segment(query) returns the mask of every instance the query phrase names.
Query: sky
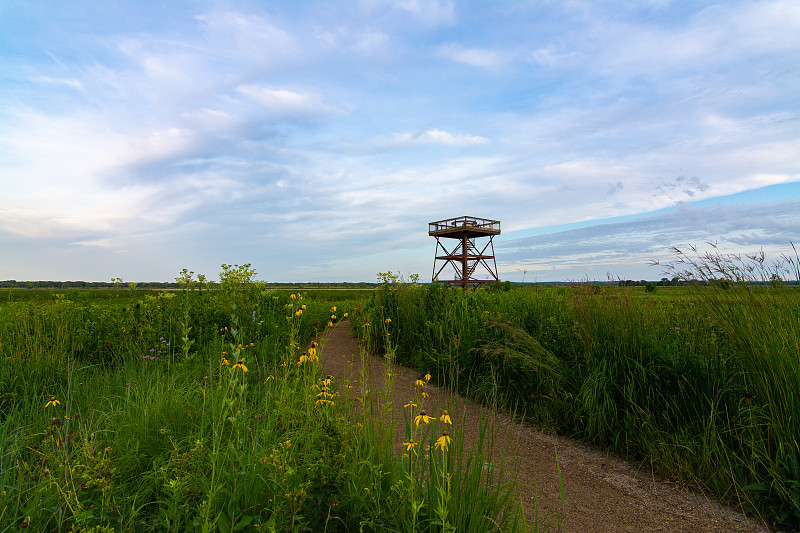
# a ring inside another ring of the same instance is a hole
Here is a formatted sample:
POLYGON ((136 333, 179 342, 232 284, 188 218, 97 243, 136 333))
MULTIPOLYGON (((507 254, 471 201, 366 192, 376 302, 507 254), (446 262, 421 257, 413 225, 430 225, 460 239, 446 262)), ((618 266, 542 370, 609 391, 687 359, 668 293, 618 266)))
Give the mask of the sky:
POLYGON ((428 222, 465 215, 500 220, 502 233, 493 240, 500 279, 515 281, 564 281, 604 279, 661 279, 663 272, 649 263, 675 259, 673 249, 715 243, 722 252, 779 255, 800 242, 800 1, 448 1, 444 0, 240 1, 0 1, 0 280, 173 281, 183 267, 216 280, 222 264, 251 264, 260 279, 273 282, 375 281, 377 272, 392 271, 430 281, 436 241, 428 235, 428 222))

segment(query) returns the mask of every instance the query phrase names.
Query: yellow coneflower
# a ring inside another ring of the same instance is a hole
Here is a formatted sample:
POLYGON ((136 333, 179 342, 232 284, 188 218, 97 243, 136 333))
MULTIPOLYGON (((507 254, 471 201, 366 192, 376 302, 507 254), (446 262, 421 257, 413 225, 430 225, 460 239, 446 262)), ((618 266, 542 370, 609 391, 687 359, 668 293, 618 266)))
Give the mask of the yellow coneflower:
POLYGON ((222 364, 228 366, 226 365, 230 365, 230 363, 228 359, 224 357, 222 359, 222 364))
POLYGON ((331 309, 331 313, 335 313, 337 311, 337 307, 335 306, 334 305, 331 309))
POLYGON ((431 377, 431 374, 427 373, 426 373, 424 377, 425 381, 430 381, 431 377))
POLYGON ((316 341, 312 341, 311 343, 311 347, 313 348, 317 348, 319 345, 316 341))
POLYGON ((329 320, 328 327, 333 327, 333 324, 331 320, 330 322, 329 320))
POLYGON ((413 408, 417 407, 417 403, 416 405, 413 401, 409 401, 408 403, 404 404, 404 408, 412 407, 413 408))
POLYGON ((440 438, 436 440, 435 447, 436 449, 440 448, 444 451, 447 450, 451 440, 447 432, 445 431, 440 438))
POLYGON ((423 423, 428 424, 432 418, 423 410, 420 413, 416 418, 415 416, 414 422, 416 427, 419 427, 420 423, 423 423))
POLYGON ((347 318, 348 317, 348 313, 346 312, 344 313, 343 314, 343 318, 347 318))
POLYGON ((50 400, 45 404, 45 408, 51 407, 55 407, 59 405, 60 405, 60 401, 55 398, 55 396, 52 396, 50 400))
POLYGON ((298 364, 299 365, 301 365, 309 360, 306 354, 302 354, 299 359, 298 364))
POLYGON ((244 373, 248 372, 247 368, 242 360, 238 360, 233 366, 232 368, 235 370, 240 368, 244 373))
POLYGON ((404 445, 406 447, 406 452, 410 451, 416 447, 418 443, 412 440, 413 441, 405 442, 404 445))
POLYGON ((266 382, 271 381, 269 380, 275 379, 273 375, 271 375, 267 377, 265 381, 266 382))
POLYGON ((430 395, 425 391, 424 390, 421 394, 421 396, 424 398, 426 398, 430 395))
POLYGON ((300 307, 304 310, 306 309, 306 305, 304 304, 300 307))
POLYGON ((385 320, 386 323, 391 323, 392 320, 390 320, 392 319, 387 317, 385 320))
POLYGON ((301 316, 303 312, 303 310, 302 309, 298 309, 295 313, 296 316, 301 316))
POLYGON ((290 299, 294 300, 298 297, 293 293, 291 294, 290 295, 290 299))
POLYGON ((426 383, 422 378, 416 379, 415 386, 420 387, 424 387, 426 383))
POLYGON ((446 409, 443 413, 439 418, 440 422, 447 424, 451 424, 452 426, 452 422, 450 417, 446 409))

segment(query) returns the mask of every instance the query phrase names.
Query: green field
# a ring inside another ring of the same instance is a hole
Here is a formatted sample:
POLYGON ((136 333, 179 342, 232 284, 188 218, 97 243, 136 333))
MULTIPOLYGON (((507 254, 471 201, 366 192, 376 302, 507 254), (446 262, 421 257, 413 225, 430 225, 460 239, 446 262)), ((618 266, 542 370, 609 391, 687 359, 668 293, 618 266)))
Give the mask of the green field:
MULTIPOLYGON (((410 452, 428 457, 426 469, 392 451, 390 431, 377 419, 354 414, 353 406, 338 399, 338 385, 321 374, 307 343, 317 332, 348 317, 365 348, 386 355, 480 401, 502 405, 539 424, 645 462, 668 478, 678 479, 788 529, 800 527, 800 291, 796 285, 732 277, 730 282, 712 282, 691 266, 682 272, 687 286, 653 288, 582 284, 469 292, 443 287, 388 282, 376 289, 269 290, 245 269, 224 269, 217 289, 204 290, 188 272, 181 273, 182 290, 52 291, 18 299, 18 290, 0 300, 0 532, 31 528, 36 531, 486 531, 488 515, 505 531, 524 530, 519 509, 505 498, 514 484, 497 484, 453 460, 434 445, 410 452)), ((546 524, 526 524, 529 530, 543 529, 546 524)))
POLYGON ((363 291, 322 289, 315 291, 270 290, 251 280, 249 269, 225 270, 219 287, 205 291, 189 273, 182 273, 182 291, 59 291, 7 296, 0 305, 0 531, 63 531, 486 531, 489 517, 506 531, 523 531, 520 511, 508 497, 514 484, 501 485, 483 476, 481 456, 468 466, 456 460, 458 432, 453 433, 454 446, 435 442, 424 423, 409 440, 420 443, 401 458, 394 453, 392 428, 384 423, 385 402, 357 412, 338 396, 339 384, 322 374, 317 361, 323 347, 308 347, 314 334, 357 313, 367 296, 363 291))

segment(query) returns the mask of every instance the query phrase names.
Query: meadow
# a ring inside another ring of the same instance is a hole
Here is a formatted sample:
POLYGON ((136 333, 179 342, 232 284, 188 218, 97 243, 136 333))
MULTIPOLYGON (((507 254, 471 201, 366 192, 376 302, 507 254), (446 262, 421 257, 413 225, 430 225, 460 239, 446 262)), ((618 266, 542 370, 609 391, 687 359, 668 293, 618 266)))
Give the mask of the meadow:
MULTIPOLYGON (((397 362, 431 372, 434 381, 450 384, 462 393, 485 402, 497 402, 538 425, 590 442, 652 467, 655 472, 698 489, 785 529, 800 530, 800 294, 797 255, 770 262, 763 254, 743 256, 676 251, 676 260, 662 267, 683 285, 678 287, 626 287, 609 284, 577 283, 559 288, 531 287, 500 291, 463 292, 436 285, 428 287, 389 284, 362 308, 362 323, 378 323, 383 316, 392 316, 391 329, 397 362)), ((380 335, 361 326, 359 335, 377 340, 380 335)))
POLYGON ((514 482, 482 475, 480 456, 470 463, 457 460, 459 434, 435 440, 432 425, 407 422, 409 437, 405 454, 397 454, 381 414, 385 401, 357 409, 339 395, 340 384, 321 374, 317 362, 325 347, 309 345, 316 334, 348 317, 364 348, 419 370, 421 375, 485 403, 500 405, 537 424, 595 444, 648 465, 664 477, 685 483, 790 530, 800 528, 800 296, 796 258, 767 263, 764 256, 681 255, 666 268, 685 283, 680 287, 623 287, 585 283, 465 292, 443 286, 402 283, 390 276, 373 292, 266 290, 248 266, 225 266, 214 289, 187 270, 180 274, 181 291, 147 292, 121 288, 99 297, 80 291, 25 297, 9 292, 0 304, 0 531, 489 531, 545 530, 558 524, 525 524, 512 497, 514 482))
MULTIPOLYGON (((220 281, 211 288, 204 278, 186 270, 179 275, 180 291, 141 291, 134 286, 98 291, 9 291, 0 303, 0 531, 204 531, 485 531, 495 525, 503 531, 524 531, 524 519, 510 496, 514 484, 484 475, 480 455, 468 464, 459 460, 458 430, 446 438, 434 438, 433 427, 450 427, 446 417, 409 425, 407 453, 396 454, 393 429, 384 423, 385 402, 367 400, 357 408, 339 396, 340 383, 320 372, 319 360, 325 348, 310 341, 320 332, 355 314, 365 301, 364 291, 324 290, 303 292, 265 289, 248 265, 223 265, 220 281)), ((420 415, 408 407, 408 419, 420 415)))

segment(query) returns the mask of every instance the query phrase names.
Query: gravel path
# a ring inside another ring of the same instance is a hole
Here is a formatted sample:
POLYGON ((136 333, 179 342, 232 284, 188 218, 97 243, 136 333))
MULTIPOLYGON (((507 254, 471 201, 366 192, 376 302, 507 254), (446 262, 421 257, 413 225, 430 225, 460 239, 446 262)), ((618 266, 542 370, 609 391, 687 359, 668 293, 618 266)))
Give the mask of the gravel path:
MULTIPOLYGON (((512 467, 518 469, 520 484, 518 497, 522 501, 529 524, 533 524, 534 503, 538 502, 540 516, 549 509, 552 516, 561 512, 555 451, 557 451, 567 501, 561 528, 566 532, 743 532, 769 532, 768 528, 726 506, 721 505, 700 494, 655 477, 644 467, 639 468, 617 457, 571 439, 543 432, 528 424, 520 422, 502 412, 495 415, 496 448, 502 449, 508 443, 512 467)), ((355 398, 361 388, 359 383, 361 356, 357 340, 351 335, 349 322, 344 321, 328 331, 319 339, 322 345, 320 362, 325 373, 333 375, 340 384, 340 394, 355 398)), ((429 394, 424 406, 430 415, 439 416, 445 408, 451 415, 454 425, 464 422, 465 448, 473 447, 478 439, 479 418, 492 418, 491 411, 431 383, 424 388, 429 394)), ((395 416, 402 428, 403 404, 413 397, 414 382, 420 377, 417 371, 393 364, 391 371, 394 382, 395 416)), ((377 391, 384 383, 385 366, 383 358, 365 357, 371 382, 366 388, 377 391)), ((400 451, 404 435, 398 432, 397 443, 400 451)))

